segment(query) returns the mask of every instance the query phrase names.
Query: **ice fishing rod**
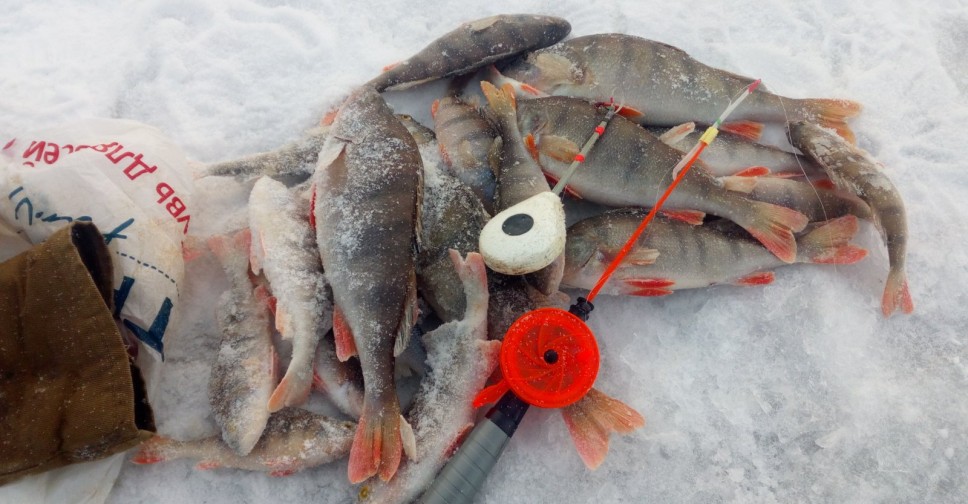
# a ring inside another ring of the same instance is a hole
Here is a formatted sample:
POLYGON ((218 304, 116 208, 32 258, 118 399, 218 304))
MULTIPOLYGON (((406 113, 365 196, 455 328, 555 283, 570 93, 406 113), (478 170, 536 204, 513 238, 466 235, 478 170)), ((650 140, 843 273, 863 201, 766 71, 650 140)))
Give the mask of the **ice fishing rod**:
MULTIPOLYGON (((599 350, 593 334, 586 324, 590 313, 594 308, 592 301, 632 248, 639 237, 706 147, 717 137, 718 129, 733 110, 756 89, 761 80, 756 80, 742 91, 700 138, 692 149, 686 153, 672 170, 673 180, 586 297, 580 297, 567 311, 556 308, 543 308, 527 312, 514 322, 508 330, 502 343, 500 358, 501 381, 484 389, 474 400, 475 408, 498 400, 444 467, 419 501, 423 504, 470 504, 499 458, 530 407, 560 408, 577 402, 592 388, 599 369, 599 350)), ((568 171, 555 187, 557 198, 569 178, 605 130, 606 125, 618 109, 611 102, 608 113, 576 157, 568 171)))

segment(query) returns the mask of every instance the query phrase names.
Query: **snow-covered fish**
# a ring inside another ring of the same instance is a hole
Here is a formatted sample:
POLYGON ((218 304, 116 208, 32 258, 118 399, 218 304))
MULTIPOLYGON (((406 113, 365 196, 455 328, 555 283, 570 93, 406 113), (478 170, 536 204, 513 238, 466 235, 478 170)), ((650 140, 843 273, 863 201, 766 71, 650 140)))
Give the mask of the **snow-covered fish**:
MULTIPOLYGON (((709 225, 695 226, 657 216, 637 241, 626 259, 600 292, 615 295, 659 296, 670 294, 675 290, 705 287, 716 284, 761 285, 772 283, 774 279, 773 269, 784 264, 755 241, 743 235, 742 230, 732 225, 723 227, 709 225)), ((591 289, 645 215, 643 210, 620 209, 578 222, 569 228, 566 250, 566 265, 563 284, 573 287, 591 289)), ((857 218, 849 215, 819 225, 798 239, 796 262, 830 264, 852 264, 866 256, 866 250, 847 243, 857 231, 857 218)))
MULTIPOLYGON (((755 80, 708 66, 694 59, 682 50, 667 44, 629 35, 612 33, 591 35, 571 39, 532 53, 504 69, 504 75, 523 84, 524 89, 539 94, 572 96, 605 103, 612 98, 625 107, 624 113, 642 124, 670 127, 691 121, 710 123, 729 105, 731 98, 755 80)), ((853 135, 845 121, 860 112, 860 105, 849 100, 827 99, 791 99, 770 93, 761 85, 731 116, 731 121, 747 121, 785 123, 790 120, 811 120, 837 129, 840 134, 853 141, 853 135)))
POLYGON ((455 269, 448 250, 454 249, 463 254, 477 250, 479 235, 488 218, 481 202, 471 189, 433 164, 425 161, 424 194, 421 216, 422 220, 421 245, 417 260, 417 274, 418 286, 422 296, 444 322, 458 319, 465 313, 465 296, 463 284, 455 269))
MULTIPOLYGON (((498 165, 493 167, 497 175, 498 186, 495 201, 495 214, 502 211, 533 196, 551 189, 543 172, 526 145, 517 120, 516 103, 513 92, 509 87, 498 89, 488 82, 482 81, 481 86, 501 135, 502 141, 498 165)), ((543 294, 549 296, 557 292, 564 264, 564 258, 561 254, 549 264, 540 270, 526 274, 526 280, 543 294)))
POLYGON ((500 342, 487 340, 487 317, 488 295, 485 266, 479 253, 471 253, 463 260, 455 250, 450 255, 462 281, 467 300, 466 310, 461 319, 448 322, 422 337, 431 371, 424 377, 412 408, 407 415, 414 428, 418 459, 405 462, 391 482, 366 485, 360 492, 360 501, 369 504, 411 502, 423 492, 474 425, 475 410, 472 405, 473 399, 497 365, 500 342))
POLYGON ((747 194, 749 198, 793 209, 805 215, 810 222, 824 221, 850 214, 865 220, 872 220, 871 209, 864 201, 845 191, 825 188, 800 180, 763 176, 765 177, 745 177, 736 184, 749 183, 753 186, 747 194))
MULTIPOLYGON (((623 117, 615 116, 568 184, 569 192, 587 200, 617 207, 653 205, 672 180, 672 169, 682 157, 682 153, 660 141, 657 137, 623 117)), ((804 215, 788 208, 752 200, 740 192, 730 189, 701 169, 694 169, 689 171, 662 208, 681 213, 686 219, 700 220, 703 212, 727 218, 739 224, 784 262, 793 262, 796 257, 796 243, 792 233, 802 229, 808 222, 804 215)), ((605 110, 578 99, 565 97, 550 97, 518 101, 518 120, 522 134, 530 135, 540 158, 541 166, 551 178, 560 179, 584 143, 593 133, 606 114, 605 110)), ((695 167, 704 168, 698 160, 695 167)))
POLYGON ((196 469, 233 468, 267 473, 271 476, 287 476, 299 471, 328 463, 344 457, 349 451, 355 427, 354 423, 330 418, 297 408, 285 408, 271 415, 260 440, 247 455, 241 456, 217 436, 190 441, 179 441, 156 435, 141 445, 131 461, 137 464, 150 464, 185 458, 199 460, 196 469))
POLYGON ((233 237, 215 236, 207 243, 221 263, 230 282, 230 288, 221 296, 216 309, 216 318, 221 334, 221 342, 211 374, 209 386, 209 398, 216 423, 221 429, 223 441, 239 455, 247 455, 259 439, 270 415, 266 406, 276 383, 277 356, 272 345, 268 301, 268 294, 263 286, 254 289, 249 276, 249 264, 248 260, 251 235, 248 229, 236 233, 233 237))
POLYGON ((905 208, 898 190, 867 152, 847 143, 837 136, 814 124, 803 122, 790 123, 789 130, 792 144, 823 166, 836 186, 857 195, 869 205, 874 216, 875 226, 880 230, 887 248, 890 268, 882 299, 882 311, 887 317, 899 308, 905 313, 912 313, 914 308, 905 272, 906 248, 908 234, 905 208))
POLYGON ((361 416, 363 407, 363 389, 358 362, 354 360, 340 361, 337 356, 333 337, 331 332, 322 338, 316 348, 316 354, 313 364, 313 388, 325 394, 330 401, 341 411, 352 418, 357 419, 361 416))
POLYGON ((468 73, 507 57, 551 45, 567 36, 570 31, 570 24, 562 18, 522 14, 518 15, 497 15, 466 23, 456 29, 441 36, 426 47, 406 60, 390 66, 381 74, 367 84, 379 91, 403 89, 432 80, 468 73))
POLYGON ((332 302, 316 246, 315 233, 309 222, 309 202, 280 182, 264 176, 255 183, 249 198, 249 221, 252 237, 250 263, 254 274, 264 273, 275 301, 275 327, 284 338, 292 340, 293 347, 289 367, 268 402, 268 410, 273 413, 285 406, 297 406, 304 403, 311 389, 313 377, 313 364, 317 343, 332 327, 332 302))
POLYGON ((422 165, 419 151, 411 135, 372 87, 362 87, 352 93, 335 116, 330 137, 320 154, 315 177, 315 218, 320 256, 332 289, 335 307, 334 319, 337 353, 342 360, 358 353, 364 378, 364 405, 351 452, 348 473, 351 482, 356 483, 376 474, 385 480, 390 480, 400 463, 403 444, 401 427, 406 435, 409 427, 401 415, 394 380, 394 355, 406 348, 415 318, 416 302, 415 253, 418 236, 422 165))
MULTIPOLYGON (((771 146, 757 143, 744 136, 722 130, 717 138, 704 149, 701 157, 706 171, 715 176, 731 176, 735 175, 756 176, 771 174, 777 176, 806 176, 810 178, 825 174, 822 168, 808 158, 771 146)), ((698 141, 704 130, 697 130, 694 123, 690 122, 669 129, 661 128, 649 128, 660 140, 682 152, 688 152, 698 141)))
POLYGON ((494 213, 494 199, 496 184, 496 176, 492 169, 489 161, 491 157, 497 155, 496 147, 500 148, 499 134, 488 119, 484 117, 477 107, 464 102, 455 93, 433 102, 432 112, 441 155, 450 172, 474 191, 490 215, 494 213))
POLYGON ((274 150, 233 160, 214 163, 205 167, 198 176, 232 176, 244 181, 264 176, 278 177, 291 176, 297 178, 306 178, 311 175, 316 164, 318 154, 328 135, 329 126, 322 125, 309 130, 299 139, 274 150))

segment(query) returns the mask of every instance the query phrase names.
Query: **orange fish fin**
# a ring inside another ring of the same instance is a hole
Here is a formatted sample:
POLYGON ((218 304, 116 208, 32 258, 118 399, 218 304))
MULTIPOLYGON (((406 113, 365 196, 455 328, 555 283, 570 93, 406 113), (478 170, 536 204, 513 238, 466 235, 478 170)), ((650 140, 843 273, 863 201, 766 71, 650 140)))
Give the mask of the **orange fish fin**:
POLYGON ((313 373, 312 382, 312 388, 319 391, 326 391, 327 385, 324 379, 314 369, 313 373))
POLYGON ((594 470, 602 463, 607 455, 609 446, 609 437, 612 432, 627 434, 645 425, 645 419, 636 411, 622 402, 592 388, 582 399, 562 409, 562 415, 579 455, 588 468, 594 470))
POLYGON ((139 465, 152 464, 172 459, 166 452, 168 447, 177 443, 177 442, 162 436, 155 435, 144 442, 138 448, 138 450, 132 458, 131 462, 139 465))
POLYGON ((532 95, 537 97, 548 96, 538 89, 528 84, 524 83, 520 83, 519 86, 520 90, 524 92, 532 95))
MULTIPOLYGON (((624 260, 625 263, 633 265, 642 266, 654 264, 658 258, 660 254, 659 250, 648 248, 636 248, 628 254, 624 260)), ((672 284, 666 284, 662 287, 672 284)))
POLYGON ((840 99, 808 99, 803 100, 807 115, 821 126, 836 130, 839 135, 852 145, 856 144, 856 137, 852 131, 846 123, 846 119, 859 115, 862 109, 862 105, 855 101, 840 99))
POLYGON ((337 107, 324 114, 324 115, 320 122, 320 125, 325 126, 331 125, 334 123, 335 119, 339 112, 339 108, 337 107))
POLYGON ((674 145, 683 140, 695 130, 695 122, 687 122, 671 128, 659 136, 659 140, 668 145, 674 145))
POLYGON ((795 262, 797 255, 797 244, 792 232, 801 231, 806 225, 808 221, 807 217, 800 212, 784 207, 767 203, 750 201, 752 213, 750 218, 738 223, 771 252, 784 262, 789 263, 795 262))
POLYGON ((435 119, 438 109, 439 109, 440 101, 439 99, 435 99, 431 105, 431 117, 435 119))
POLYGON ((529 133, 523 139, 526 147, 534 160, 539 162, 540 155, 539 150, 535 141, 533 134, 529 133))
POLYGON ((741 177, 752 177, 767 176, 771 174, 771 170, 767 167, 763 166, 752 166, 733 174, 734 176, 741 177))
POLYGON ((752 192, 755 188, 758 180, 754 177, 744 176, 737 176, 727 176, 719 178, 723 184, 723 188, 727 190, 748 194, 752 192))
MULTIPOLYGON (((641 122, 645 115, 643 112, 633 107, 625 105, 623 105, 618 110, 616 114, 624 117, 634 122, 641 122)), ((610 102, 599 102, 598 105, 601 106, 606 106, 610 105, 610 102)))
POLYGON ((274 412, 279 410, 286 406, 298 406, 304 404, 308 398, 312 388, 314 380, 306 380, 294 379, 292 373, 287 372, 275 389, 270 397, 267 406, 268 412, 274 412))
POLYGON ((514 87, 511 83, 504 83, 501 87, 502 91, 508 99, 512 108, 516 110, 517 106, 514 87))
MULTIPOLYGON (((583 199, 582 195, 580 194, 569 185, 566 185, 564 189, 564 193, 574 198, 579 199, 583 199)), ((550 187, 556 186, 559 178, 548 172, 543 172, 546 180, 548 181, 550 187)))
POLYGON ((664 216, 670 219, 680 221, 692 225, 702 225, 706 214, 704 212, 693 210, 660 210, 660 213, 664 216))
POLYGON ((660 288, 669 287, 675 285, 675 281, 670 279, 662 278, 633 278, 624 280, 625 283, 630 286, 642 288, 660 288))
POLYGON ((758 141, 762 134, 763 127, 762 123, 751 121, 741 120, 739 121, 731 121, 722 124, 719 129, 742 137, 752 141, 758 141))
POLYGON ((829 220, 815 228, 799 239, 799 250, 798 255, 802 257, 801 261, 820 264, 852 264, 863 259, 868 254, 865 249, 848 244, 849 240, 853 238, 858 229, 858 218, 850 214, 838 218, 829 220))
POLYGON ((398 61, 385 66, 382 68, 382 72, 387 72, 400 65, 401 61, 398 61))
POLYGON ((308 220, 313 233, 315 234, 316 230, 316 219, 315 214, 316 200, 316 196, 317 192, 315 183, 311 184, 309 212, 308 220))
POLYGON ((773 283, 775 280, 775 274, 771 271, 764 272, 759 272, 747 275, 734 281, 733 284, 744 286, 750 286, 767 285, 773 283))
POLYGON ((195 465, 195 469, 200 470, 209 470, 216 469, 222 467, 220 463, 216 461, 212 460, 202 460, 195 465))
POLYGON ((893 312, 899 309, 906 314, 912 313, 914 309, 913 301, 909 289, 905 273, 902 271, 892 271, 889 273, 882 300, 882 311, 885 317, 889 317, 893 312))
POLYGON ((364 412, 360 418, 351 448, 348 469, 348 477, 350 482, 354 484, 359 483, 370 477, 378 474, 383 481, 388 481, 395 473, 400 463, 402 455, 402 441, 400 429, 400 416, 398 411, 374 411, 364 404, 364 412))
POLYGON ((335 305, 333 317, 333 328, 337 357, 342 363, 358 353, 353 333, 340 308, 335 305))
POLYGON ((580 148, 577 144, 566 138, 560 136, 550 135, 542 135, 538 148, 539 152, 559 161, 566 163, 571 163, 580 152, 580 148))

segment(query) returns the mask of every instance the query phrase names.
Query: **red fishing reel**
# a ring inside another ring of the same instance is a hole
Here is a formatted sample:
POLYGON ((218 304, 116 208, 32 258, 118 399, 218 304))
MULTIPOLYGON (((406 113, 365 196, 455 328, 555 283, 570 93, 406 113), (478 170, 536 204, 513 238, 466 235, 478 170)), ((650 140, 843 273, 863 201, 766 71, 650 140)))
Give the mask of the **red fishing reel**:
MULTIPOLYGON (((474 405, 479 406, 496 401, 509 390, 526 403, 543 408, 560 408, 575 403, 587 394, 596 380, 600 363, 599 349, 593 334, 583 320, 571 312, 556 308, 542 308, 525 313, 510 326, 502 343, 499 361, 503 378, 497 383, 482 390, 475 399, 474 405)), ((587 317, 587 312, 579 312, 587 317)))

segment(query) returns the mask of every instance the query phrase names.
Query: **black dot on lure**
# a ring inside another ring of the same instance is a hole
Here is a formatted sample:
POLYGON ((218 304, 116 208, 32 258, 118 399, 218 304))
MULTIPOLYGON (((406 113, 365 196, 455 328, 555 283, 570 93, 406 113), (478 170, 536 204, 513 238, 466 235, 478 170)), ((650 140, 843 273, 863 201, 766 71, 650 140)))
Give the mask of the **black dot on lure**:
POLYGON ((507 218, 502 224, 502 231, 509 236, 518 236, 528 232, 534 227, 534 220, 531 215, 524 213, 518 213, 507 218))

